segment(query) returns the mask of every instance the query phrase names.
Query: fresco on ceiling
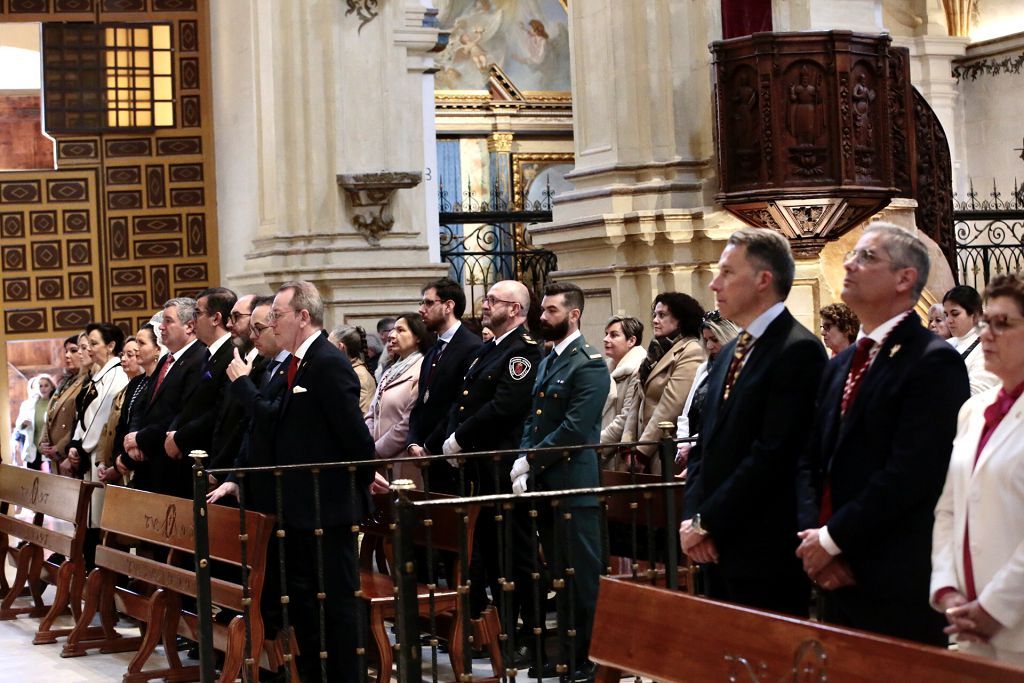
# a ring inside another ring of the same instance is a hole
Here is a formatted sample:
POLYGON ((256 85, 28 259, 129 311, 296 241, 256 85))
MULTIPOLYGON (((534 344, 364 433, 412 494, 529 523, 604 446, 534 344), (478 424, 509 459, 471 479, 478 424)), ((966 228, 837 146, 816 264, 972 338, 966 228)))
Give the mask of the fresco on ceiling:
POLYGON ((439 56, 435 84, 437 90, 486 90, 490 64, 498 64, 521 91, 568 91, 570 87, 570 71, 567 14, 560 0, 437 0, 441 27, 450 32, 449 44, 439 56))

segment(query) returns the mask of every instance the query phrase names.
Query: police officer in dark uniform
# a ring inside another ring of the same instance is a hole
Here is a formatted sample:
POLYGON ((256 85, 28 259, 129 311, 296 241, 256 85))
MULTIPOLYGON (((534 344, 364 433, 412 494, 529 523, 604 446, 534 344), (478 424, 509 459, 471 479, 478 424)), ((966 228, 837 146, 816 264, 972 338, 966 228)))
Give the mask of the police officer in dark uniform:
MULTIPOLYGON (((542 304, 540 334, 555 346, 542 362, 533 389, 533 402, 525 424, 521 444, 522 448, 561 446, 567 447, 599 443, 602 410, 610 388, 610 375, 601 353, 588 344, 578 329, 584 305, 583 291, 573 283, 553 283, 546 288, 542 304)), ((551 575, 568 589, 569 594, 558 596, 558 616, 563 662, 575 665, 564 678, 574 682, 593 681, 595 666, 587 660, 601 568, 600 519, 597 499, 593 496, 577 496, 561 500, 557 521, 553 509, 545 503, 538 504, 538 526, 541 543, 551 575), (571 513, 571 520, 563 524, 565 512, 571 513)), ((558 490, 599 486, 599 471, 596 451, 584 448, 567 458, 557 452, 536 454, 529 460, 524 454, 516 460, 510 474, 514 492, 558 490)), ((541 673, 544 677, 555 674, 550 662, 541 673)))
MULTIPOLYGON (((517 281, 500 281, 490 288, 482 306, 482 323, 494 332, 494 339, 486 343, 475 353, 449 416, 445 439, 440 450, 449 457, 464 452, 514 449, 519 446, 522 423, 530 408, 532 389, 540 359, 540 345, 527 334, 524 326, 530 303, 529 290, 517 281)), ((481 511, 476 527, 473 558, 470 569, 471 587, 470 599, 472 616, 477 617, 487 605, 486 587, 490 585, 494 601, 499 601, 499 578, 506 575, 500 569, 498 532, 492 507, 481 511)), ((499 463, 487 458, 464 460, 463 492, 468 495, 511 493, 511 483, 507 475, 515 456, 511 456, 499 463)), ((519 546, 529 543, 517 527, 514 543, 519 546)))

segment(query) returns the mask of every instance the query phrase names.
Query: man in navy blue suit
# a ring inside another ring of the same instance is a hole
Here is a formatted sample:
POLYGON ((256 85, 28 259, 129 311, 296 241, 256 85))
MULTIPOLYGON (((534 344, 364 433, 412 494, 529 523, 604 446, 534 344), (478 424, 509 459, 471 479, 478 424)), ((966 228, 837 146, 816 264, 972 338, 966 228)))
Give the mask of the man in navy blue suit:
POLYGON ((801 461, 799 485, 800 545, 797 552, 807 573, 823 592, 823 617, 826 621, 945 647, 944 618, 929 607, 929 588, 933 511, 944 485, 960 406, 970 395, 965 364, 953 347, 927 330, 914 309, 927 280, 930 263, 925 245, 916 237, 896 225, 876 223, 868 227, 846 259, 842 296, 863 324, 857 343, 832 360, 823 377, 812 441, 801 461))
MULTIPOLYGON (((304 680, 321 680, 320 653, 317 564, 322 559, 326 618, 326 682, 361 680, 357 657, 358 607, 355 596, 359 582, 353 527, 369 510, 369 485, 373 478, 373 468, 363 467, 350 476, 346 468, 325 468, 319 473, 319 517, 315 506, 314 477, 310 471, 290 472, 283 476, 283 518, 278 521, 286 530, 286 565, 290 615, 300 647, 299 667, 304 680), (321 529, 322 556, 318 553, 317 529, 321 529)), ((295 280, 282 285, 274 299, 269 322, 282 348, 293 354, 286 373, 287 387, 281 401, 275 440, 275 465, 286 465, 368 460, 374 458, 374 442, 365 425, 359 406, 360 383, 346 356, 329 342, 323 329, 324 301, 313 283, 295 280)))

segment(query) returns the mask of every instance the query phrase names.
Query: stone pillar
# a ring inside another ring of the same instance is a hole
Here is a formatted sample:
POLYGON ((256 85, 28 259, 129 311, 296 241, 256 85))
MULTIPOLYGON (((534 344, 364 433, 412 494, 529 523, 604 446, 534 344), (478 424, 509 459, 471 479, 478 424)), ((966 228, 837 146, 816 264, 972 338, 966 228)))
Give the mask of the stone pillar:
POLYGON ((375 7, 364 3, 221 0, 211 5, 220 242, 226 284, 244 292, 268 290, 291 278, 316 281, 329 307, 328 323, 347 321, 370 323, 384 315, 414 308, 422 283, 447 273, 447 267, 438 263, 432 51, 442 38, 428 0, 393 0, 375 7))
POLYGON ((843 0, 839 2, 832 0, 773 0, 773 31, 795 31, 840 29, 868 33, 879 33, 885 30, 883 23, 883 0, 843 0))
POLYGON ((555 198, 552 223, 530 229, 534 244, 555 251, 558 257, 557 279, 577 281, 589 294, 583 327, 592 344, 601 338, 604 320, 612 313, 632 314, 649 321, 651 300, 658 291, 675 290, 690 293, 708 307, 714 303, 707 286, 724 241, 740 221, 711 207, 715 186, 709 43, 722 35, 718 3, 683 0, 648 0, 641 2, 590 0, 569 3, 575 159, 575 168, 569 177, 576 188, 555 198))

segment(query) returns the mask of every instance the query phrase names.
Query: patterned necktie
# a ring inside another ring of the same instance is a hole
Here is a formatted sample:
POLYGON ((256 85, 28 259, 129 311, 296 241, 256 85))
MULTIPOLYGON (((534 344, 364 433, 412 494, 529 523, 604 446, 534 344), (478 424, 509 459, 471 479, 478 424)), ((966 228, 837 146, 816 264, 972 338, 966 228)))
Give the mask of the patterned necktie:
POLYGON ((724 403, 729 397, 731 389, 742 369, 745 360, 751 348, 754 337, 745 330, 739 336, 735 347, 732 361, 729 367, 722 399, 724 403))
POLYGON ((873 358, 877 353, 877 348, 874 340, 868 337, 864 337, 858 340, 844 388, 841 406, 841 414, 845 415, 856 396, 862 383, 863 378, 870 366, 873 358))
POLYGON ((283 361, 272 360, 270 363, 261 379, 260 384, 261 389, 265 388, 269 385, 280 366, 283 361))

